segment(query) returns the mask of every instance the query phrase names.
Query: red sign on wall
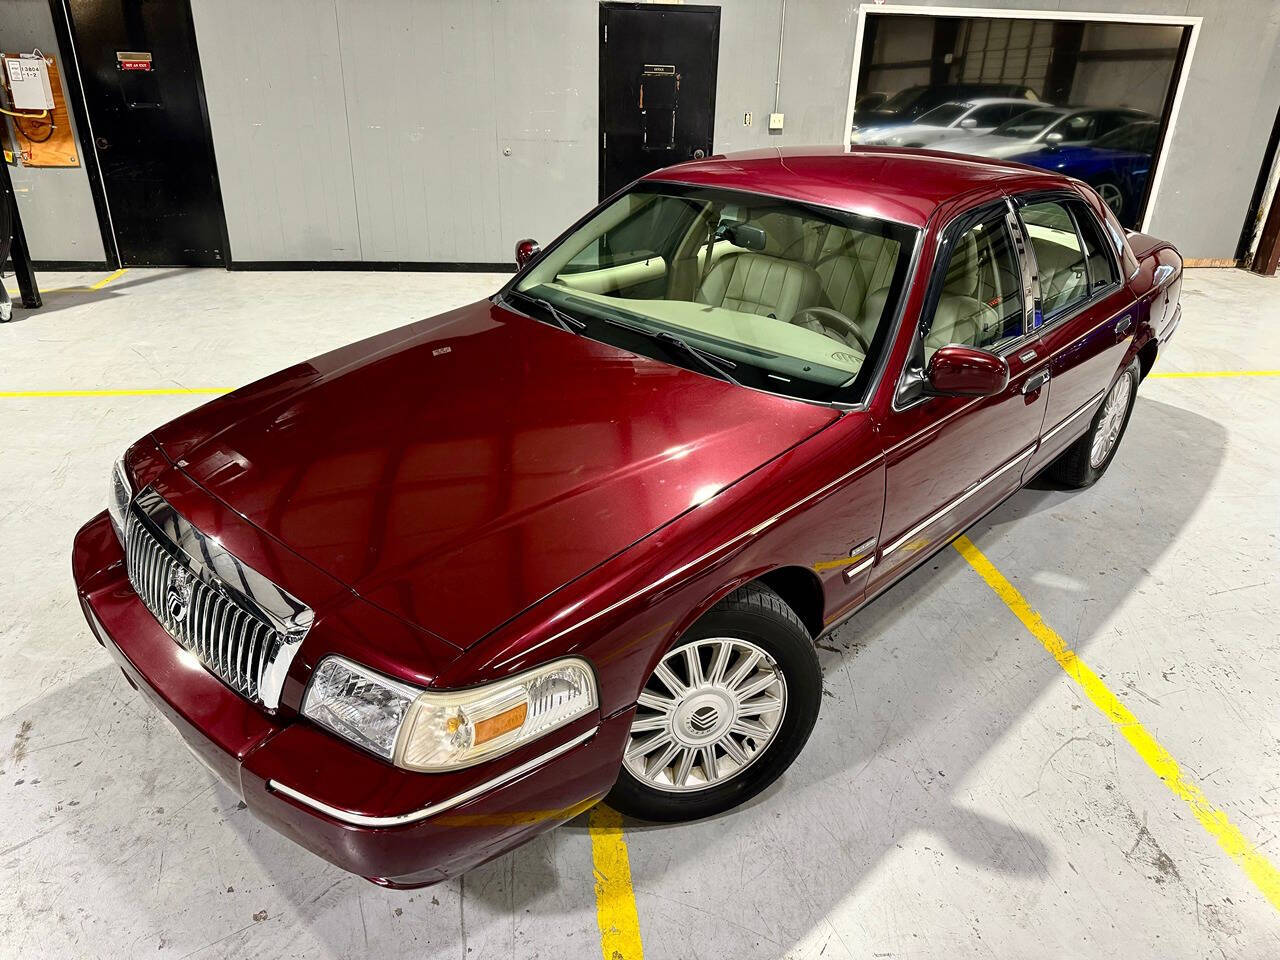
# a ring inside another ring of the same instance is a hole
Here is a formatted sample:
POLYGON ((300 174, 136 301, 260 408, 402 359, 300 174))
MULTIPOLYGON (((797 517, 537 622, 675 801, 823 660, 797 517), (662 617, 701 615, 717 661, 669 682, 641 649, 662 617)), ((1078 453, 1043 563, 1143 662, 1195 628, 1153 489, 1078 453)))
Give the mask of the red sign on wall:
POLYGON ((137 52, 117 51, 117 61, 119 70, 138 71, 152 71, 152 56, 150 52, 137 52))

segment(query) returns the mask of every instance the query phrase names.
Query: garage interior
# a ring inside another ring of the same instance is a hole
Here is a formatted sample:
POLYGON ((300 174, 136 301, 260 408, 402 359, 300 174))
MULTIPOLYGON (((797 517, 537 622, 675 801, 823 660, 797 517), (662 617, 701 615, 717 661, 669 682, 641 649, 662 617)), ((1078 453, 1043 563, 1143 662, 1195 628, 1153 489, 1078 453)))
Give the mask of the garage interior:
MULTIPOLYGON (((463 876, 422 890, 385 890, 333 867, 257 821, 132 688, 86 628, 67 566, 75 530, 102 508, 110 466, 137 437, 219 395, 322 352, 491 296, 512 274, 511 246, 525 236, 548 242, 640 169, 610 159, 602 132, 623 144, 630 128, 611 110, 602 23, 658 12, 707 18, 688 44, 704 75, 674 92, 662 71, 646 69, 654 132, 670 121, 670 142, 640 158, 650 169, 703 153, 807 144, 846 145, 858 95, 977 77, 947 70, 956 49, 922 26, 948 16, 981 19, 973 49, 1048 14, 1027 4, 923 5, 733 0, 707 5, 457 2, 442 6, 378 0, 377 10, 345 0, 174 3, 163 22, 129 22, 145 3, 15 0, 0 10, 2 52, 54 55, 73 165, 6 164, 23 236, 3 274, 13 319, 0 327, 0 448, 8 454, 0 515, 0 695, 0 954, 27 957, 788 957, 1271 957, 1280 955, 1280 854, 1275 843, 1280 804, 1280 441, 1280 203, 1280 9, 1270 2, 1059 3, 1056 23, 1152 23, 1187 33, 1149 52, 1120 56, 1097 30, 1087 87, 1133 84, 1154 63, 1169 74, 1168 90, 1140 94, 1162 131, 1135 227, 1175 242, 1186 260, 1180 331, 1140 387, 1125 444, 1097 486, 1069 492, 1037 479, 819 643, 823 708, 809 745, 781 779, 739 809, 691 824, 638 823, 600 807, 463 876), (132 74, 111 31, 145 28, 157 59, 128 80, 137 110, 113 129, 91 58, 132 74), (901 46, 865 47, 868 20, 916 18, 901 46), (196 68, 173 86, 162 59, 198 49, 196 68), (169 111, 203 136, 194 143, 155 118, 169 111)), ((1052 65, 982 81, 1049 84, 1052 65)), ((23 153, 23 131, 7 128, 6 151, 23 153)))

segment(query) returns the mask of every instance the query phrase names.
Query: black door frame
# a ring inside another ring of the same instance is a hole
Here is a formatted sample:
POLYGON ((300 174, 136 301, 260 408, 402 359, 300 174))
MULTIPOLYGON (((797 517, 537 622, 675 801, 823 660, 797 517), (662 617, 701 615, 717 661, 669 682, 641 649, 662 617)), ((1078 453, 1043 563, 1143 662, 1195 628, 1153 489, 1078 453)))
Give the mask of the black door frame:
MULTIPOLYGON (((60 71, 67 86, 69 107, 75 119, 82 156, 93 158, 85 166, 104 247, 107 269, 119 269, 122 265, 106 192, 99 165, 99 159, 80 75, 79 61, 73 20, 64 0, 47 0, 64 69, 60 71), (73 69, 65 69, 69 60, 73 69)), ((217 223, 223 254, 223 269, 231 269, 232 257, 211 126, 195 27, 190 0, 166 0, 180 5, 193 40, 195 86, 212 178, 212 185, 218 200, 217 223)), ((56 266, 67 267, 65 263, 57 261, 56 266)))
POLYGON ((667 13, 714 13, 716 17, 715 44, 711 64, 716 80, 711 86, 711 152, 714 152, 714 133, 716 98, 718 75, 719 37, 721 6, 711 4, 658 4, 644 0, 600 0, 599 6, 598 61, 598 133, 597 137, 598 169, 598 200, 605 201, 605 132, 604 128, 606 107, 605 71, 604 67, 607 39, 607 15, 610 10, 640 10, 667 13))

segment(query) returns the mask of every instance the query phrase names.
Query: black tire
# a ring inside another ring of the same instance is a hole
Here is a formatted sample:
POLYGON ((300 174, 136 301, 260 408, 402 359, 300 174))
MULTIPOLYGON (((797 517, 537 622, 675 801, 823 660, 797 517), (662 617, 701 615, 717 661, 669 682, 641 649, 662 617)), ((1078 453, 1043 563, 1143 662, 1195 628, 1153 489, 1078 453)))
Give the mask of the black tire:
POLYGON ((1136 360, 1123 370, 1109 388, 1091 422, 1089 430, 1069 446, 1051 464, 1045 472, 1051 479, 1068 488, 1084 488, 1093 484, 1103 475, 1118 451, 1132 413, 1140 376, 1139 365, 1136 360), (1119 431, 1104 458, 1096 465, 1092 460, 1094 440, 1102 428, 1109 398, 1113 389, 1117 389, 1127 380, 1128 392, 1127 404, 1119 431))
POLYGON ((691 820, 713 815, 740 805, 773 783, 792 763, 809 738, 820 710, 822 673, 810 634, 795 613, 775 592, 758 583, 739 588, 711 609, 671 647, 674 652, 698 640, 723 638, 748 642, 766 652, 785 683, 785 706, 773 737, 747 764, 726 779, 691 792, 667 792, 635 776, 624 762, 618 780, 605 801, 623 814, 640 819, 667 822, 691 820))

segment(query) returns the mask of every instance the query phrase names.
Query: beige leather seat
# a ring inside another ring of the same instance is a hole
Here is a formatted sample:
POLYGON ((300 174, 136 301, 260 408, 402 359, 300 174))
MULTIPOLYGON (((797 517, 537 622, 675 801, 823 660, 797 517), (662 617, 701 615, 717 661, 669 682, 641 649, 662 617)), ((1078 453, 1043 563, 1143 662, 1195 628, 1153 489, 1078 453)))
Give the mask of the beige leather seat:
POLYGON ((701 284, 696 297, 699 302, 747 313, 773 317, 788 323, 798 309, 818 303, 820 284, 817 272, 810 265, 762 253, 743 252, 730 254, 718 260, 701 284))
POLYGON ((1061 244, 1033 237, 1032 242, 1038 266, 1043 310, 1047 316, 1055 310, 1087 295, 1087 277, 1084 258, 1082 254, 1061 244))
POLYGON ((925 340, 926 353, 952 343, 981 347, 994 338, 1000 321, 998 312, 976 298, 980 284, 980 265, 977 241, 973 233, 967 233, 962 236, 953 253, 941 295, 925 340))
MULTIPOLYGON (((900 245, 895 241, 833 225, 826 233, 817 257, 816 268, 821 280, 825 304, 854 320, 864 318, 867 295, 890 284, 900 245)), ((878 311, 872 322, 879 317, 878 311)))

